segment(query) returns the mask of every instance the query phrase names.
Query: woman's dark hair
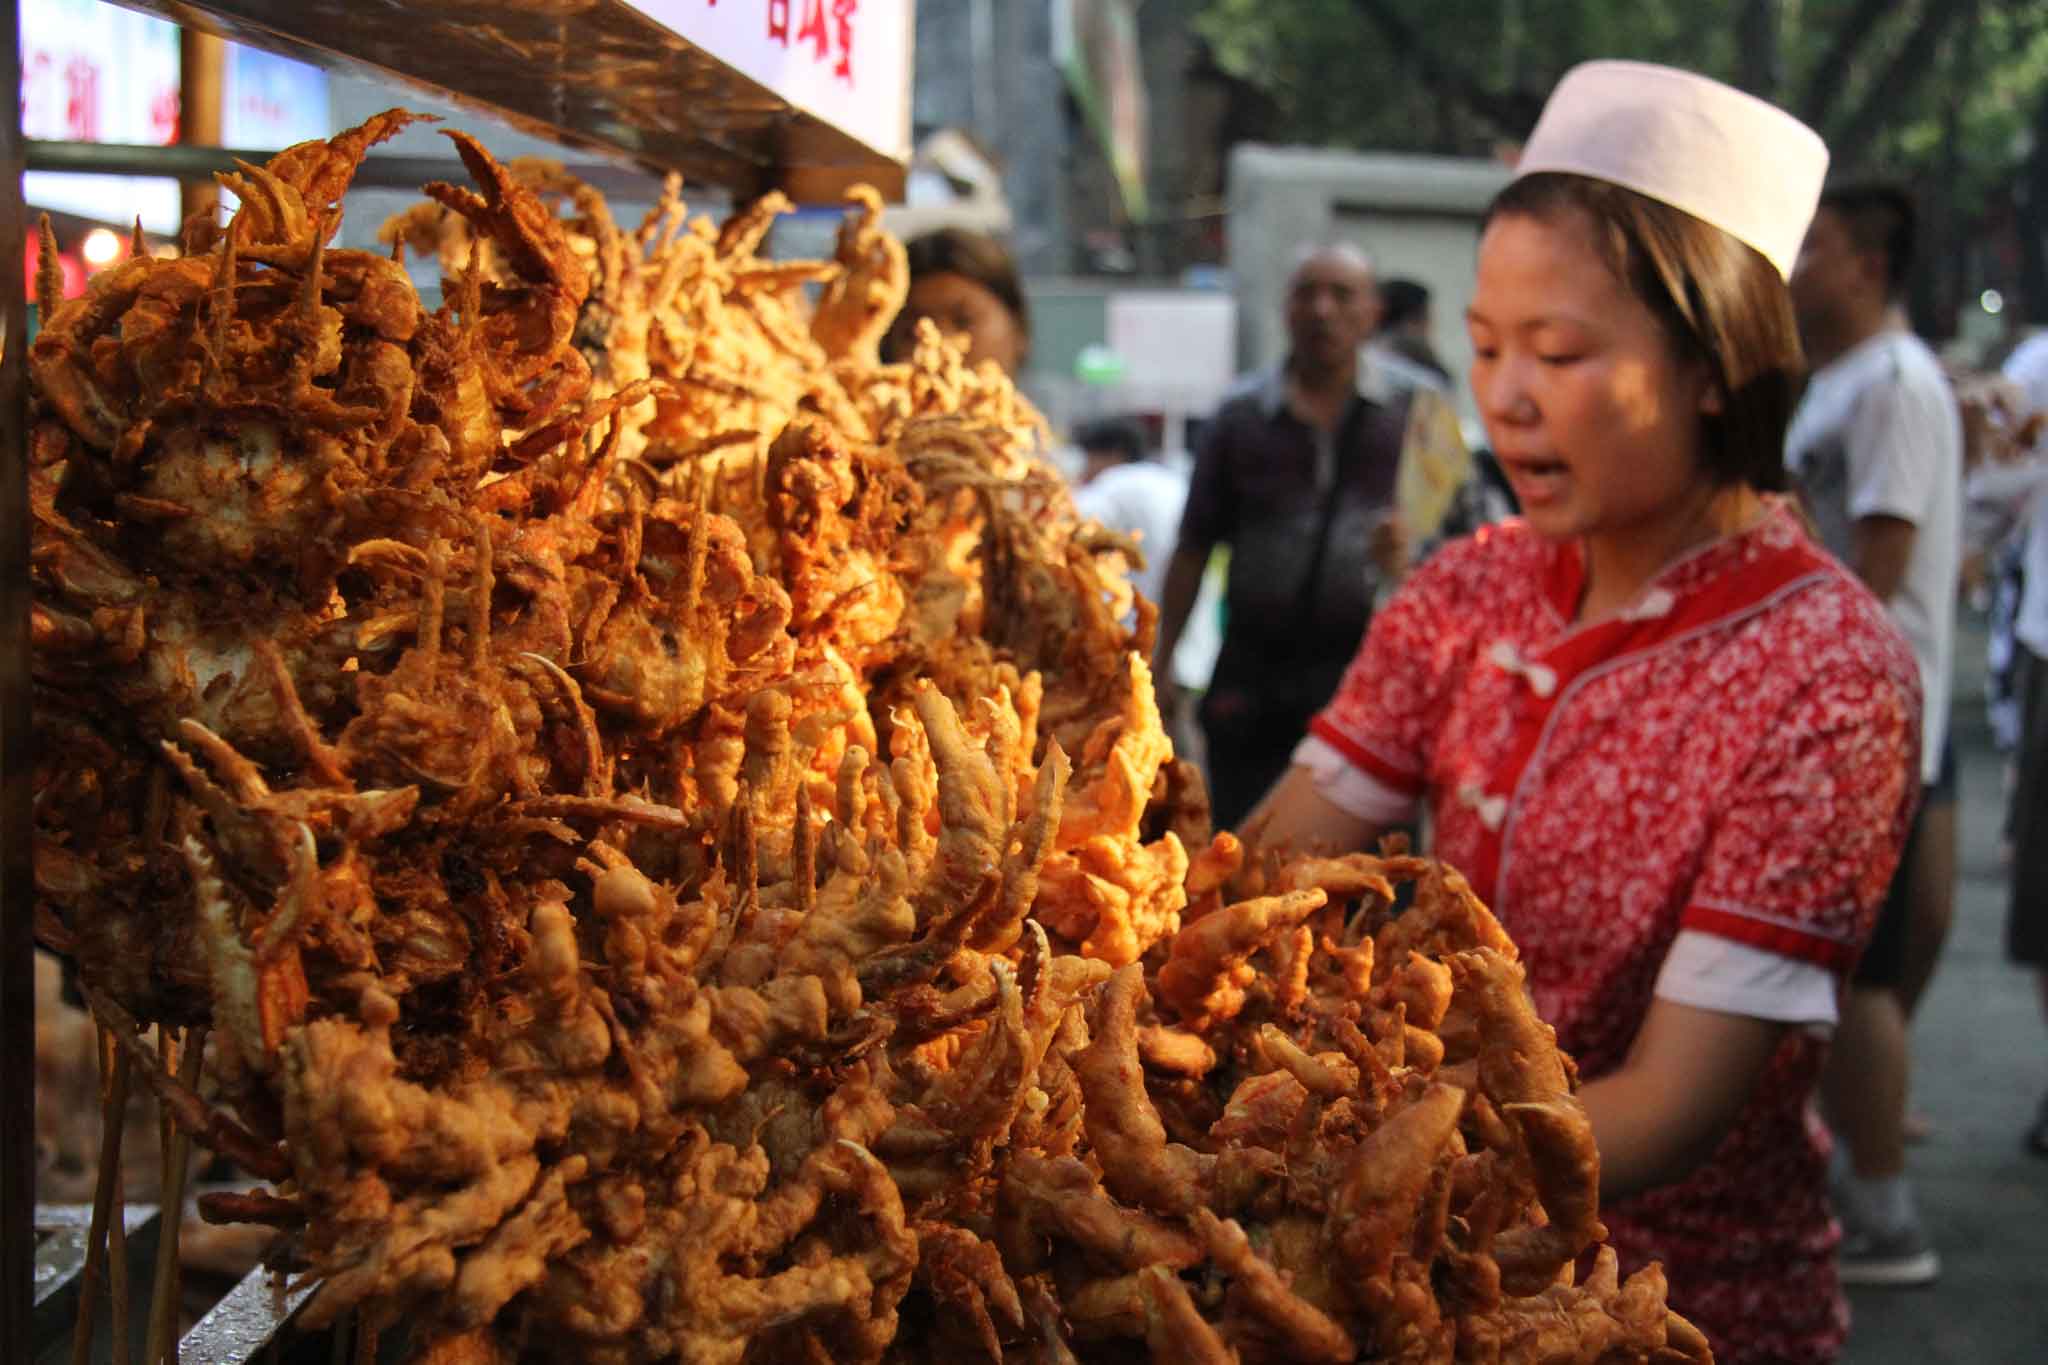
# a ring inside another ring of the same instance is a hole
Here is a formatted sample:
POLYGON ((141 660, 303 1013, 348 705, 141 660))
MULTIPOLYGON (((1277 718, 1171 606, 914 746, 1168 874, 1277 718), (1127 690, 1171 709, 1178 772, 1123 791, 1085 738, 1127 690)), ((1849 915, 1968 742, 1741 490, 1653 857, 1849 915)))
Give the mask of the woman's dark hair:
POLYGON ((1614 272, 1660 321, 1680 359, 1701 362, 1724 396, 1724 411, 1702 417, 1703 459, 1709 474, 1720 484, 1746 484, 1761 491, 1783 491, 1790 485, 1782 458, 1785 434, 1806 368, 1788 289, 1778 271, 1761 253, 1722 230, 1673 207, 1608 182, 1566 173, 1534 173, 1513 182, 1494 199, 1481 228, 1504 216, 1525 216, 1552 223, 1569 211, 1585 215, 1594 229, 1594 244, 1614 272))
POLYGON ((1382 280, 1379 285, 1381 307, 1380 328, 1390 330, 1427 316, 1431 299, 1431 291, 1419 281, 1399 277, 1382 280))
POLYGON ((1818 209, 1836 214, 1850 239, 1861 250, 1882 252, 1885 258, 1888 295, 1894 299, 1903 298, 1914 266, 1918 232, 1918 215, 1911 191, 1890 182, 1866 182, 1834 186, 1823 190, 1818 209))
POLYGON ((1103 454, 1113 455, 1123 464, 1145 458, 1147 447, 1144 430, 1136 421, 1126 418, 1105 418, 1086 423, 1076 428, 1073 437, 1074 445, 1088 455, 1103 454))
POLYGON ((986 234, 958 227, 946 227, 929 232, 905 243, 911 281, 935 274, 954 274, 972 281, 992 293, 1012 315, 1023 338, 1028 341, 1030 333, 1029 309, 1011 253, 1000 241, 986 234))

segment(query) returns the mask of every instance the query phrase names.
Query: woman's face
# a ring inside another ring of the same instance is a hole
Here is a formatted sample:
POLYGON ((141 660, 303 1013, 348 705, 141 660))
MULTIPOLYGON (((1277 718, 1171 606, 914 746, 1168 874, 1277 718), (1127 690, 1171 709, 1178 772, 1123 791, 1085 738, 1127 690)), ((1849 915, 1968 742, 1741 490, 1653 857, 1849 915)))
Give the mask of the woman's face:
POLYGON ((1467 316, 1474 357, 1470 383, 1490 440, 1533 528, 1551 538, 1647 531, 1688 506, 1712 483, 1700 460, 1702 414, 1719 409, 1720 399, 1702 365, 1680 362, 1662 325, 1596 252, 1589 218, 1569 211, 1551 221, 1515 214, 1494 220, 1480 244, 1475 294, 1467 316))
POLYGON ((993 292, 967 277, 949 272, 926 275, 912 283, 903 310, 892 329, 888 348, 890 355, 908 357, 918 320, 929 317, 946 336, 964 337, 970 366, 991 359, 1013 378, 1025 357, 1025 337, 1014 316, 993 292))

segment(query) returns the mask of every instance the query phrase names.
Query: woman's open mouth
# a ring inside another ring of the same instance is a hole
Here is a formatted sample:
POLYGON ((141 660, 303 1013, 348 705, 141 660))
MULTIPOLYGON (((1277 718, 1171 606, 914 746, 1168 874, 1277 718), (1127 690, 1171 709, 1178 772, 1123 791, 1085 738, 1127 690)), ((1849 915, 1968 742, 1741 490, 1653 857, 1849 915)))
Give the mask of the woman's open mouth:
POLYGON ((1570 468, 1562 461, 1552 459, 1515 457, 1502 459, 1502 464, 1523 506, 1527 508, 1553 502, 1562 496, 1570 468))

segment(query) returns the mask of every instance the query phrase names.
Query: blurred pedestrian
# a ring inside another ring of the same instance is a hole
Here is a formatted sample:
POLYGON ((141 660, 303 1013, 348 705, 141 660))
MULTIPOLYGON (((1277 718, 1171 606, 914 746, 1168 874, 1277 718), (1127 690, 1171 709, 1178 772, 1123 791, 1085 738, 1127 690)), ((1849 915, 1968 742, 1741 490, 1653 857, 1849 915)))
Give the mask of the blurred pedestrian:
POLYGON ((1404 388, 1449 388, 1453 378, 1436 351, 1433 340, 1432 294, 1426 285, 1410 278, 1392 278, 1380 282, 1381 320, 1369 349, 1371 361, 1395 384, 1404 388))
MULTIPOLYGON (((1973 472, 1969 490, 1973 501, 2004 505, 2025 519, 2022 595, 2013 630, 2020 733, 2016 779, 2011 802, 2013 857, 2007 929, 2008 956, 2035 974, 2044 1015, 2048 1020, 2048 858, 2042 851, 2048 848, 2048 445, 2034 423, 2032 455, 2007 465, 1990 460, 1973 472)), ((2024 341, 2005 362, 2004 375, 2024 393, 2027 406, 2035 413, 2048 412, 2048 333, 2024 341)), ((2023 1141, 2034 1154, 2048 1158, 2048 1093, 2044 1095, 2023 1141)))
POLYGON ((1121 419, 1103 419, 1077 427, 1073 439, 1086 461, 1073 497, 1080 513, 1110 528, 1133 536, 1144 563, 1132 573, 1132 582, 1145 597, 1156 604, 1163 589, 1187 495, 1187 481, 1158 460, 1149 458, 1145 432, 1137 422, 1121 419))
POLYGON ((1371 261, 1354 246, 1327 243, 1301 251, 1291 275, 1285 305, 1290 349, 1281 364, 1241 381, 1203 430, 1184 514, 1162 593, 1157 659, 1171 659, 1192 608, 1210 551, 1221 542, 1230 548, 1222 649, 1201 707, 1214 815, 1219 828, 1233 827, 1287 765, 1289 752, 1311 716, 1334 688, 1365 630, 1380 580, 1398 577, 1406 551, 1391 505, 1408 411, 1407 394, 1370 387, 1360 351, 1376 329, 1380 305, 1371 261))
POLYGON ((1912 199, 1896 186, 1839 187, 1824 193, 1789 284, 1813 374, 1787 435, 1787 461, 1824 542, 1884 603, 1913 646, 1922 684, 1921 799, 1911 834, 1870 943, 1856 968, 1822 1081, 1823 1111, 1845 1150, 1834 1183, 1844 1231, 1840 1272, 1846 1284, 1921 1285, 1937 1278, 1940 1263, 1922 1228, 1905 1168, 1910 1013, 1932 972, 1952 916, 1956 862, 1956 780, 1947 734, 1961 550, 1962 424, 1953 390, 1935 354, 1907 327, 1901 307, 1913 264, 1916 216, 1912 199))

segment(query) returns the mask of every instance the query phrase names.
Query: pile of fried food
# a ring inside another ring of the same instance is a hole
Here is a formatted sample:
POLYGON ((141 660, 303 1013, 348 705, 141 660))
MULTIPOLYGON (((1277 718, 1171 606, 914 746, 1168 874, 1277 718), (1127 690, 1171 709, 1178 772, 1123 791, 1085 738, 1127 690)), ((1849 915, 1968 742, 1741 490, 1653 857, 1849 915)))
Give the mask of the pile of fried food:
POLYGON ((1708 1358, 1653 1266, 1620 1282, 1597 1215, 1598 1161, 1571 1067, 1529 1005, 1513 945, 1455 872, 1402 854, 1261 862, 1209 826, 1198 776, 1170 755, 1145 662, 1152 620, 1123 577, 1133 546, 1074 518, 1027 403, 927 326, 910 363, 880 365, 875 348, 905 294, 904 255, 859 194, 828 262, 760 259, 777 195, 716 225, 687 218, 674 189, 635 232, 551 166, 505 165, 451 133, 476 187, 444 185, 386 230, 395 256, 331 248, 341 197, 365 149, 413 120, 399 110, 223 179, 241 205, 224 232, 195 221, 178 258, 137 255, 47 311, 32 350, 38 936, 69 958, 98 1019, 190 1134, 271 1186, 209 1201, 208 1215, 277 1226, 272 1263, 320 1283, 302 1321, 407 1322, 414 1361, 922 1361, 942 1349, 993 1359, 1671 1361, 1708 1358), (446 300, 429 312, 395 254, 439 252, 446 300), (183 1039, 183 1067, 150 1040, 183 1039))

